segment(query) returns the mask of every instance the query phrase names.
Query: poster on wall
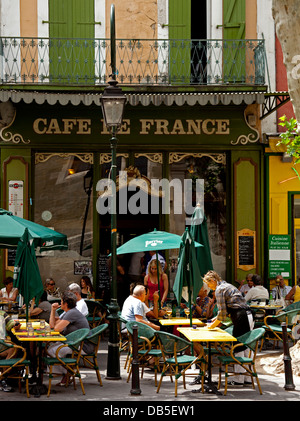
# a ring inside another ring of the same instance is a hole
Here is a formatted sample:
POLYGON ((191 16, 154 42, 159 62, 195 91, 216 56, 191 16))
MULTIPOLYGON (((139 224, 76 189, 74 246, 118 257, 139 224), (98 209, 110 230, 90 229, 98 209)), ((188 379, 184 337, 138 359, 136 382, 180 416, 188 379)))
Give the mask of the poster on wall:
POLYGON ((269 278, 273 279, 279 274, 285 278, 291 278, 291 235, 269 235, 268 239, 269 251, 269 278))
POLYGON ((91 275, 92 273, 92 261, 86 260, 82 261, 74 261, 74 275, 91 275))
POLYGON ((256 266, 256 242, 255 240, 256 232, 252 230, 246 228, 237 232, 237 268, 247 271, 254 269, 256 266))
POLYGON ((9 202, 8 210, 13 213, 13 215, 23 218, 24 214, 23 213, 24 208, 23 197, 23 181, 21 180, 10 180, 8 181, 9 193, 9 197, 8 204, 9 202))

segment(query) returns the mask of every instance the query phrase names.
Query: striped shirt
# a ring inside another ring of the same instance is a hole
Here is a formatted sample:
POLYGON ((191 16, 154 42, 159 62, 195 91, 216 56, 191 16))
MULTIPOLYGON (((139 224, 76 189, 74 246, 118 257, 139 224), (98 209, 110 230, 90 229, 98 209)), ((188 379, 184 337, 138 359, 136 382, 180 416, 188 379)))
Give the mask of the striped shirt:
POLYGON ((240 291, 234 286, 224 281, 219 281, 215 293, 216 301, 218 309, 217 319, 221 321, 225 321, 227 317, 228 311, 230 314, 230 308, 243 308, 247 309, 248 307, 244 297, 240 291))

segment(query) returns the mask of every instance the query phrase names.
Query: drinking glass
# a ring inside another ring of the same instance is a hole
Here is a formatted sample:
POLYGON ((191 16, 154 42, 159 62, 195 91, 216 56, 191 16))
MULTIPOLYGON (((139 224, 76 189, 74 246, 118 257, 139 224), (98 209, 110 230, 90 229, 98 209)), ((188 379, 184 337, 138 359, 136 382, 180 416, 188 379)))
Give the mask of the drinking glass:
POLYGON ((43 329, 45 328, 45 320, 40 320, 40 328, 43 329))
POLYGON ((189 308, 185 308, 184 311, 184 312, 186 315, 188 319, 190 312, 189 308))
POLYGON ((31 324, 31 326, 27 328, 28 337, 29 336, 34 336, 34 328, 32 326, 31 324))
POLYGON ((172 308, 169 306, 167 306, 166 309, 166 313, 169 319, 171 317, 172 313, 172 308))
POLYGON ((51 334, 51 329, 49 325, 45 326, 45 334, 46 336, 50 336, 51 334))

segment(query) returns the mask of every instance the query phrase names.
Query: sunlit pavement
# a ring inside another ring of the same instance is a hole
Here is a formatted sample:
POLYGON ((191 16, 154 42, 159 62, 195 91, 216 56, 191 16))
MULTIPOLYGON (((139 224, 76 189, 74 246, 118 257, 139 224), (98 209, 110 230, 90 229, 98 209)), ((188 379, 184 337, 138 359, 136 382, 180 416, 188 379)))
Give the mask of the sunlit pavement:
MULTIPOLYGON (((127 383, 127 372, 124 368, 126 353, 122 353, 120 360, 121 380, 106 380, 107 348, 107 337, 101 343, 98 357, 103 386, 99 386, 95 372, 84 367, 80 370, 82 375, 85 391, 83 396, 78 380, 76 391, 72 385, 66 388, 57 385, 59 378, 53 379, 50 398, 44 395, 27 398, 24 387, 21 394, 16 387, 13 393, 0 392, 0 402, 18 401, 29 402, 84 402, 101 402, 101 411, 110 411, 123 407, 134 407, 139 402, 143 402, 144 410, 150 410, 160 404, 175 407, 177 403, 187 408, 195 403, 194 412, 198 407, 199 403, 203 402, 248 401, 270 401, 277 402, 300 401, 300 377, 296 376, 291 377, 295 390, 286 390, 286 380, 284 374, 276 375, 267 374, 258 366, 259 380, 264 394, 260 395, 257 386, 254 391, 251 386, 239 388, 228 387, 227 396, 223 395, 224 387, 220 389, 222 395, 207 393, 195 393, 191 391, 199 389, 201 385, 189 385, 198 371, 190 371, 186 381, 186 390, 183 386, 182 378, 179 379, 178 396, 174 396, 175 385, 170 380, 168 376, 164 377, 159 394, 154 384, 154 373, 149 370, 145 370, 143 378, 139 380, 140 394, 133 394, 132 379, 127 383)), ((278 355, 278 350, 274 351, 264 351, 257 356, 274 354, 278 355)), ((48 379, 47 374, 44 378, 44 384, 48 387, 48 379)), ((217 380, 217 375, 213 373, 213 380, 217 380)))

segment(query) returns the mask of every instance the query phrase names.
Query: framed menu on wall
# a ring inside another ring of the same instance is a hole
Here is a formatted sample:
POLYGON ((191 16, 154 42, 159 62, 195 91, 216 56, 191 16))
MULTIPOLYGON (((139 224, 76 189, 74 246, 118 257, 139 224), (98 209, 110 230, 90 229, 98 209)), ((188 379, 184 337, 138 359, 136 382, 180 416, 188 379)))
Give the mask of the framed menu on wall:
POLYGON ((248 271, 256 267, 256 232, 252 230, 248 229, 244 229, 237 232, 237 267, 245 271, 248 271))

